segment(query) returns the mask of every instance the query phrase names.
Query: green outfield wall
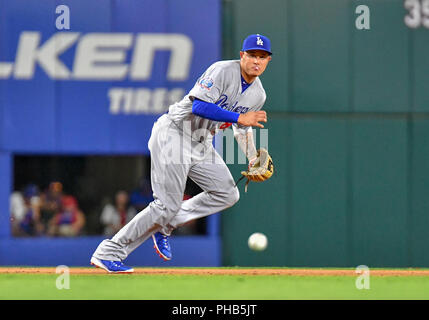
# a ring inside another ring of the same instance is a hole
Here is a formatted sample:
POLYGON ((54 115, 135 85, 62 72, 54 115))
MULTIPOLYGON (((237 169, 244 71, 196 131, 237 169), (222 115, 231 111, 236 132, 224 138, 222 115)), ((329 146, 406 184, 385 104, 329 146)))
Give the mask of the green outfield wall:
MULTIPOLYGON (((237 59, 243 38, 250 33, 263 33, 272 39, 273 58, 266 72, 261 78, 267 93, 267 100, 264 109, 268 111, 269 149, 275 163, 275 173, 268 182, 250 184, 248 192, 244 194, 244 183, 240 185, 241 199, 235 206, 222 213, 223 265, 264 266, 310 266, 355 267, 362 264, 371 267, 429 267, 429 28, 422 25, 416 28, 407 27, 404 19, 409 13, 402 0, 276 0, 223 0, 223 59, 237 59), (247 236, 256 231, 265 233, 269 239, 269 247, 263 252, 251 252, 247 246, 247 236), (370 30, 357 30, 355 22, 359 15, 355 12, 357 5, 366 5, 370 11, 370 30)), ((233 164, 229 166, 235 178, 239 177, 244 165, 233 164)))

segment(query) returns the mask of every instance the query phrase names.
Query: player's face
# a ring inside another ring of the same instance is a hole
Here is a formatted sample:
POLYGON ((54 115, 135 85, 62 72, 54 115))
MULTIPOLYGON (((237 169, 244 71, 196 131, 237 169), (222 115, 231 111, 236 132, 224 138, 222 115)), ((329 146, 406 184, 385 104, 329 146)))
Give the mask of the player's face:
POLYGON ((266 51, 258 50, 250 50, 245 52, 241 51, 240 54, 241 61, 240 62, 241 68, 245 75, 252 80, 258 76, 260 76, 265 70, 267 66, 269 61, 271 60, 271 56, 266 51))

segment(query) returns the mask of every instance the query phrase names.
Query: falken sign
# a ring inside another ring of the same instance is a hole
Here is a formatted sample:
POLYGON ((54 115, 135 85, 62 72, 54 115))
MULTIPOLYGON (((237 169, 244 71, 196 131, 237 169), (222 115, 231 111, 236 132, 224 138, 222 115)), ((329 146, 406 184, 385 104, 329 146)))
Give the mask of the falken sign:
MULTIPOLYGON (((41 32, 23 31, 20 35, 16 55, 15 62, 0 62, 0 79, 12 79, 29 80, 34 79, 36 64, 42 69, 48 77, 55 80, 116 81, 145 81, 150 80, 156 53, 162 50, 171 52, 166 73, 166 80, 170 82, 184 81, 188 79, 193 50, 193 42, 189 37, 183 34, 148 34, 140 33, 135 35, 131 33, 90 33, 82 35, 74 32, 57 32, 41 45, 41 32), (76 44, 76 51, 71 71, 61 60, 60 55, 76 44), (130 63, 126 61, 127 51, 132 51, 130 63)), ((158 113, 165 110, 169 103, 181 98, 184 94, 184 89, 180 87, 168 90, 164 88, 158 88, 151 90, 143 88, 135 89, 118 88, 112 87, 108 93, 110 104, 109 110, 112 114, 123 113, 158 113)))
POLYGON ((58 30, 55 24, 57 2, 51 1, 0 0, 0 120, 3 124, 0 135, 0 149, 63 151, 91 151, 93 145, 97 151, 138 151, 147 142, 141 141, 134 145, 129 140, 132 136, 149 137, 152 122, 173 103, 181 99, 192 86, 200 74, 212 63, 220 58, 220 0, 205 1, 203 5, 199 0, 173 1, 140 1, 134 0, 114 1, 62 1, 61 6, 67 8, 69 18, 67 30, 58 30), (28 134, 35 122, 42 123, 44 127, 35 134, 43 147, 29 146, 34 140, 21 137, 23 129, 28 134), (104 132, 105 139, 96 132, 104 132), (31 124, 24 123, 31 119, 31 124))

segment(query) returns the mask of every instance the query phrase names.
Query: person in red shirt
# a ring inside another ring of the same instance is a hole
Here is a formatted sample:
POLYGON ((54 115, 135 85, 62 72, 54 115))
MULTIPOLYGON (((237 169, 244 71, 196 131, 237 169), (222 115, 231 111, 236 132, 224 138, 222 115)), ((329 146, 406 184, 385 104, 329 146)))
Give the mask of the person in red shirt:
POLYGON ((52 218, 49 223, 49 227, 48 234, 52 236, 66 236, 64 237, 76 236, 80 234, 85 224, 85 217, 82 211, 79 209, 77 201, 74 196, 63 196, 61 200, 61 208, 52 218))

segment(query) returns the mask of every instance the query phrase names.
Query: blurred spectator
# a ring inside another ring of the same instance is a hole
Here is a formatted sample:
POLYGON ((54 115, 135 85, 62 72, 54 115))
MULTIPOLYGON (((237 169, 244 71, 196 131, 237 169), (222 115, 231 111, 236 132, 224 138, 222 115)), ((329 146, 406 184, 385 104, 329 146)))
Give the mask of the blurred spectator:
POLYGON ((14 192, 11 196, 11 206, 12 228, 12 234, 16 236, 34 236, 41 235, 44 230, 43 224, 40 221, 40 200, 38 187, 33 184, 28 184, 24 190, 23 195, 19 192, 14 192))
MULTIPOLYGON (((10 199, 10 211, 11 215, 12 227, 24 217, 26 209, 24 199, 22 192, 18 191, 15 191, 11 194, 10 199)), ((11 229, 14 230, 14 228, 11 229)))
POLYGON ((72 196, 66 195, 62 195, 61 206, 58 212, 54 214, 53 218, 49 221, 49 225, 48 234, 52 236, 58 236, 71 237, 76 236, 80 234, 85 224, 85 217, 81 210, 78 208, 78 204, 76 199, 72 196))
POLYGON ((61 182, 53 181, 55 182, 51 182, 47 191, 41 195, 41 219, 42 223, 46 226, 48 225, 49 221, 51 221, 54 215, 60 211, 63 194, 63 186, 61 182))
POLYGON ((134 207, 137 211, 138 212, 142 211, 147 205, 154 200, 153 197, 153 192, 152 192, 150 180, 149 180, 145 178, 141 178, 139 182, 139 185, 137 189, 133 190, 133 191, 130 196, 130 205, 134 207))
POLYGON ((135 208, 129 205, 129 199, 127 191, 118 191, 115 196, 115 205, 107 204, 103 209, 100 219, 101 222, 104 227, 104 235, 108 236, 112 236, 118 231, 135 216, 137 212, 135 208))

